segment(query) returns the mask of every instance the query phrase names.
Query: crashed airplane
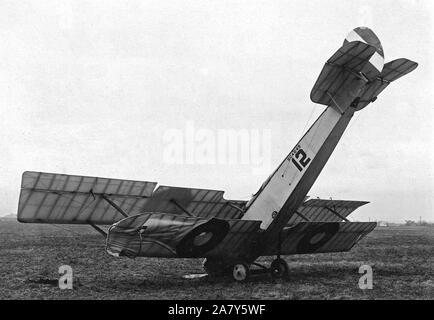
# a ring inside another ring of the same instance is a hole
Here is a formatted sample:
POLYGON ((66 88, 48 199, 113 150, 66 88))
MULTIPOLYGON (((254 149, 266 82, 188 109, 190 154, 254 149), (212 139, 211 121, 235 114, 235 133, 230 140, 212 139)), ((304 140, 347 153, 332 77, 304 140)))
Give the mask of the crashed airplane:
POLYGON ((392 82, 417 68, 417 63, 404 58, 385 63, 383 48, 378 38, 369 28, 359 27, 350 32, 343 44, 326 62, 309 96, 313 102, 325 106, 323 112, 249 201, 227 200, 223 198, 224 191, 166 186, 161 185, 157 187, 157 183, 37 172, 23 172, 18 212, 18 221, 26 223, 89 224, 106 238, 106 249, 109 254, 118 257, 204 258, 203 267, 209 275, 231 275, 235 281, 246 281, 255 266, 277 278, 287 276, 289 269, 282 255, 305 254, 348 251, 359 241, 376 227, 376 222, 351 222, 346 218, 353 211, 368 202, 313 199, 307 200, 307 194, 322 170, 343 134, 354 114, 376 100, 378 95, 392 82), (268 267, 255 262, 260 256, 277 256, 268 267), (101 226, 110 226, 106 232, 101 226))

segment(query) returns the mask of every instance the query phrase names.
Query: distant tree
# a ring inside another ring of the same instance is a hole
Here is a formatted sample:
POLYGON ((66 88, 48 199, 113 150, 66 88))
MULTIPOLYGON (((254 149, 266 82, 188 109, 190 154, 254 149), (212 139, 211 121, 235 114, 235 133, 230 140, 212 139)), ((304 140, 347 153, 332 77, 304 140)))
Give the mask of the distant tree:
POLYGON ((405 225, 408 226, 415 226, 416 224, 416 222, 412 220, 405 220, 405 225))

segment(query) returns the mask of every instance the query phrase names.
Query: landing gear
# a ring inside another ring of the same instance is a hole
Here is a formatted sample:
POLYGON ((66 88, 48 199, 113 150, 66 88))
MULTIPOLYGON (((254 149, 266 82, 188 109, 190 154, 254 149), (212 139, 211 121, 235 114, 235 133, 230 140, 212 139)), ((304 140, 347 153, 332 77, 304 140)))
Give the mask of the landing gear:
POLYGON ((261 264, 254 262, 251 264, 260 268, 255 268, 251 269, 249 264, 245 263, 243 260, 226 264, 218 260, 208 258, 204 260, 203 265, 205 270, 210 277, 215 277, 230 276, 237 282, 247 282, 251 274, 270 274, 273 278, 277 279, 281 279, 287 277, 289 273, 289 268, 287 262, 283 259, 279 257, 272 261, 272 262, 269 268, 261 264))
POLYGON ((269 271, 273 278, 283 278, 288 276, 288 272, 289 268, 287 263, 285 260, 281 258, 282 238, 282 233, 280 232, 278 237, 277 256, 275 260, 273 260, 270 266, 269 271))
POLYGON ((216 277, 228 275, 231 275, 234 280, 238 282, 243 282, 247 281, 250 275, 250 269, 249 265, 241 261, 231 264, 226 264, 219 261, 215 259, 210 259, 208 258, 203 261, 203 267, 210 277, 216 277))
POLYGON ((235 281, 240 282, 244 282, 249 278, 250 272, 249 266, 243 263, 238 263, 232 266, 232 276, 235 281))
POLYGON ((232 276, 235 281, 240 282, 245 282, 249 277, 251 273, 256 274, 270 273, 273 278, 279 279, 286 278, 289 273, 289 268, 287 262, 279 257, 273 260, 269 268, 266 267, 258 263, 253 263, 253 265, 259 266, 261 269, 256 269, 250 270, 250 268, 247 264, 243 263, 237 263, 232 266, 232 276))
POLYGON ((285 260, 281 259, 282 258, 278 258, 272 261, 269 271, 273 278, 283 278, 288 276, 289 267, 285 260))

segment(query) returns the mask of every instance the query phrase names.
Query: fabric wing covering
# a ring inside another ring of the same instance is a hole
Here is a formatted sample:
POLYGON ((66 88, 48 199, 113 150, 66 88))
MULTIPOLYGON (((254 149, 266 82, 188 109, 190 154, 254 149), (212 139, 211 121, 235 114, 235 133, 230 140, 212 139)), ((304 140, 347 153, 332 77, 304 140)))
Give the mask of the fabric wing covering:
POLYGON ((125 256, 133 258, 139 256, 168 257, 177 257, 176 245, 185 235, 196 227, 207 222, 207 220, 161 213, 153 214, 147 213, 129 217, 120 221, 112 226, 109 230, 106 245, 106 249, 109 254, 116 256, 125 256))
MULTIPOLYGON (((215 190, 160 186, 156 188, 157 183, 153 182, 125 180, 35 172, 25 172, 23 176, 18 211, 18 220, 22 222, 68 224, 83 224, 110 225, 126 217, 102 198, 105 196, 115 203, 123 212, 130 216, 146 212, 157 212, 184 216, 197 217, 206 219, 215 218, 230 220, 238 219, 242 217, 246 201, 236 200, 227 200, 223 198, 224 192, 215 190)), ((294 214, 289 222, 290 225, 308 220, 312 221, 337 222, 341 221, 356 209, 369 202, 359 201, 349 201, 313 199, 307 201, 296 211, 301 214, 294 214)))
POLYGON ((19 201, 18 218, 19 222, 34 222, 64 224, 86 224, 90 223, 104 225, 109 225, 125 217, 101 197, 106 194, 124 211, 130 213, 138 213, 152 193, 156 185, 156 182, 145 182, 70 175, 34 172, 25 172, 23 176, 19 201))
POLYGON ((83 224, 110 225, 124 218, 126 218, 102 197, 107 197, 129 216, 145 212, 162 212, 181 215, 197 216, 206 218, 217 217, 224 219, 236 219, 241 217, 245 201, 227 200, 223 198, 224 191, 161 186, 156 189, 157 183, 81 176, 35 172, 24 172, 22 181, 18 212, 18 220, 22 222, 68 224, 83 224))
MULTIPOLYGON (((302 254, 315 253, 338 252, 348 251, 358 242, 376 227, 376 222, 300 222, 292 227, 288 227, 283 230, 281 249, 281 255, 302 254)), ((277 244, 270 247, 263 255, 277 255, 277 244)))
POLYGON ((332 200, 311 199, 303 203, 303 204, 289 220, 288 225, 292 225, 301 222, 309 221, 312 222, 338 222, 342 221, 352 213, 353 211, 370 202, 362 201, 332 200))
MULTIPOLYGON (((110 228, 107 240, 107 249, 112 255, 176 257, 217 257, 242 252, 246 246, 257 240, 260 221, 238 220, 242 216, 246 201, 228 200, 223 199, 223 191, 162 186, 157 187, 157 183, 153 182, 125 180, 35 172, 25 172, 23 176, 19 203, 18 220, 22 222, 31 222, 65 224, 84 224, 107 225, 116 224, 110 228), (201 228, 211 230, 213 246, 199 246, 190 252, 186 248, 180 249, 180 243, 192 235, 201 228), (109 198, 116 205, 117 209, 105 199, 109 198), (195 250, 206 247, 206 251, 195 250)), ((293 215, 289 223, 290 228, 285 228, 282 254, 342 251, 348 250, 364 236, 375 228, 376 223, 341 222, 354 210, 368 202, 312 199, 305 202, 293 215)), ((277 254, 272 246, 264 255, 277 254)))

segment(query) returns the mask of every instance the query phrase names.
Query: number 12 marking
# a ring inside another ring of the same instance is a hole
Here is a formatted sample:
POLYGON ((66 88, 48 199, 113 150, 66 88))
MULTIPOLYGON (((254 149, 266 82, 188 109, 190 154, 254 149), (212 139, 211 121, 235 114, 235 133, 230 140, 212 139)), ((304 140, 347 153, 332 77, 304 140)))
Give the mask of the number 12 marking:
POLYGON ((303 149, 299 149, 297 153, 295 155, 291 160, 292 162, 300 172, 310 163, 311 159, 310 157, 309 159, 303 149))

